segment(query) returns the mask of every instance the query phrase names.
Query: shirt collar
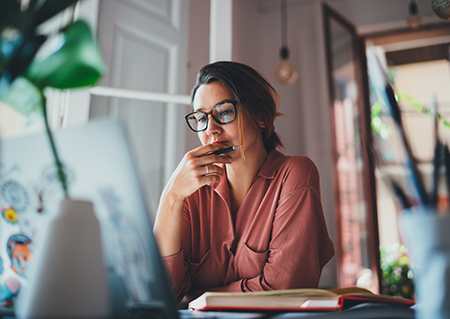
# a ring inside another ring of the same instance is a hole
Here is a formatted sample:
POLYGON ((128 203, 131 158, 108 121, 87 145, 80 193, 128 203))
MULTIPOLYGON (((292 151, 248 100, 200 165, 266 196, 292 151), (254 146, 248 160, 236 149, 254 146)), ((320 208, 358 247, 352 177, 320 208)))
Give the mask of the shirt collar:
MULTIPOLYGON (((276 150, 272 150, 267 156, 255 178, 259 176, 268 179, 273 179, 276 175, 283 162, 284 162, 287 156, 276 150)), ((228 196, 228 182, 226 177, 224 173, 218 182, 211 185, 213 189, 224 197, 228 196)), ((226 171, 225 164, 220 166, 226 171)))
POLYGON ((285 161, 286 157, 285 155, 280 152, 276 150, 274 150, 269 153, 259 171, 256 175, 268 179, 273 179, 276 175, 283 162, 285 161))

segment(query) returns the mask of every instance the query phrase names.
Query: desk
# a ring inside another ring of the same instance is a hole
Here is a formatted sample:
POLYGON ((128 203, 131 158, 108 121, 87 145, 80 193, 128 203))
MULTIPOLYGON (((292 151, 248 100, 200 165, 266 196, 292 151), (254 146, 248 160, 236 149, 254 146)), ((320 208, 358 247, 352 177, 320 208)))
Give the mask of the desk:
POLYGON ((257 319, 255 318, 268 319, 351 319, 414 319, 415 315, 413 307, 408 308, 382 304, 362 304, 343 311, 323 312, 290 312, 286 313, 266 312, 262 313, 244 312, 216 312, 208 311, 204 312, 200 311, 184 310, 179 310, 180 319, 201 319, 205 318, 228 319, 257 319))

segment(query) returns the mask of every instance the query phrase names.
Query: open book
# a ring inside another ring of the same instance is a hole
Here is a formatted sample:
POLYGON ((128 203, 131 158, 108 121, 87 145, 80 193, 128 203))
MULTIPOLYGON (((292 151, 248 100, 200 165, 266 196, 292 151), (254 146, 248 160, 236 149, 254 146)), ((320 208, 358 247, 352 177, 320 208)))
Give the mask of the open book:
POLYGON ((367 303, 372 303, 393 304, 405 307, 409 307, 414 304, 413 300, 385 295, 376 295, 364 288, 350 287, 330 290, 318 289, 299 289, 257 292, 239 293, 215 292, 206 292, 196 299, 189 303, 189 308, 199 310, 250 310, 291 311, 334 311, 347 309, 358 304, 367 303))

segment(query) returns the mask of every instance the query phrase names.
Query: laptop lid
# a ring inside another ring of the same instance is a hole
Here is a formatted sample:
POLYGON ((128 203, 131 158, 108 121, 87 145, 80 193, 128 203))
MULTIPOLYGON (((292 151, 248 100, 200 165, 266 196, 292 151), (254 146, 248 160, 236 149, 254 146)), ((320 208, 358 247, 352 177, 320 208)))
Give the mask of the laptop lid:
MULTIPOLYGON (((139 180, 123 128, 118 121, 109 119, 91 121, 85 126, 57 131, 53 134, 67 180, 70 198, 91 201, 101 226, 103 249, 110 294, 111 315, 118 318, 150 317, 165 318, 174 318, 178 316, 168 281, 152 230, 152 226, 139 184, 139 180)), ((0 299, 2 295, 1 291, 7 289, 11 298, 6 298, 3 302, 4 309, 13 309, 14 293, 16 288, 26 289, 28 281, 27 274, 42 227, 56 213, 58 203, 63 197, 49 143, 45 134, 0 140, 0 206, 2 213, 0 220, 0 299), (19 243, 14 245, 28 258, 17 258, 8 242, 19 243)))

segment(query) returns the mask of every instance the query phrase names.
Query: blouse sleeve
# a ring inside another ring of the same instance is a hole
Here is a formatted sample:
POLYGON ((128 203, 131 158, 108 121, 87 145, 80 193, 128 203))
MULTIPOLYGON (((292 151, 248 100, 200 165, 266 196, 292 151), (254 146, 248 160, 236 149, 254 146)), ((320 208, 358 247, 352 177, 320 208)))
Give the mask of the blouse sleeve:
MULTIPOLYGON (((281 192, 273 222, 271 240, 269 244, 267 260, 260 275, 252 278, 245 278, 230 284, 228 291, 254 291, 299 288, 317 288, 323 266, 329 261, 334 254, 333 245, 329 237, 322 209, 319 190, 320 189, 318 172, 316 166, 311 162, 312 166, 307 183, 297 188, 290 185, 283 185, 289 188, 288 192, 281 192)), ((295 178, 295 173, 290 178, 295 178)))
POLYGON ((189 272, 189 268, 187 262, 187 257, 190 245, 190 222, 189 215, 187 212, 186 206, 185 204, 183 215, 184 220, 183 221, 182 238, 181 242, 182 244, 181 251, 176 254, 169 256, 163 257, 164 262, 169 279, 172 285, 172 291, 174 295, 176 303, 179 303, 183 298, 186 293, 190 290, 191 286, 191 281, 189 272))

